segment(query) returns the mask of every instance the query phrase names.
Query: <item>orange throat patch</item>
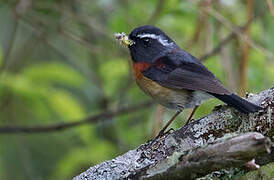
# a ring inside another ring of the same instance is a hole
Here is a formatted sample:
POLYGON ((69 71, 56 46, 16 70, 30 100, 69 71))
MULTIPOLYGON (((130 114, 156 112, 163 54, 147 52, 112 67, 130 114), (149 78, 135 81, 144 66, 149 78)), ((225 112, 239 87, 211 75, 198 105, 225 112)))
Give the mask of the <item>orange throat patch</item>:
POLYGON ((134 74, 137 79, 139 79, 143 77, 143 71, 147 70, 151 65, 150 63, 141 62, 137 63, 133 62, 133 66, 134 74))

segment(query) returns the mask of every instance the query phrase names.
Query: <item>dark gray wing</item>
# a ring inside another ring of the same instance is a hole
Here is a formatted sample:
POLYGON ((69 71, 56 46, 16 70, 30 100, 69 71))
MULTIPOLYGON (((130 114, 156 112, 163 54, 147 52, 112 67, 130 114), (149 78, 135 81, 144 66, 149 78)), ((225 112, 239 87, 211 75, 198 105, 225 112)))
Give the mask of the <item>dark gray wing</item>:
POLYGON ((194 57, 188 53, 183 51, 178 51, 174 52, 168 53, 166 55, 156 60, 153 66, 143 72, 144 76, 155 81, 161 85, 165 87, 176 89, 180 89, 197 90, 203 91, 211 93, 222 94, 231 94, 222 84, 215 76, 213 73, 212 73, 194 57))

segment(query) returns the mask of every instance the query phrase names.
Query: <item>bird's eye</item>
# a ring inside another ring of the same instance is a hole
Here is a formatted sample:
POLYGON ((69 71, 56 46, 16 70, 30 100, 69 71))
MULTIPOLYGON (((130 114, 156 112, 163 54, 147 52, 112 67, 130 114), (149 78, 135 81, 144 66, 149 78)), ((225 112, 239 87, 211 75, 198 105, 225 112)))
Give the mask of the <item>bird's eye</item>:
POLYGON ((149 46, 151 42, 150 39, 151 38, 144 38, 142 39, 145 45, 148 46, 149 46))

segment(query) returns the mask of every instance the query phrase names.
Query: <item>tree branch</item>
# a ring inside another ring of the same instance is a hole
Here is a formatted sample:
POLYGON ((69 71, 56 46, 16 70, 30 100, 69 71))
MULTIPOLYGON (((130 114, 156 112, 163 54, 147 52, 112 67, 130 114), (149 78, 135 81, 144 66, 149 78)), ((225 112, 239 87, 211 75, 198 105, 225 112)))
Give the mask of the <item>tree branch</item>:
MULTIPOLYGON (((94 179, 121 179, 125 178, 140 179, 152 178, 159 179, 165 179, 179 175, 179 177, 191 179, 205 175, 205 174, 220 168, 240 166, 258 156, 259 160, 264 159, 269 149, 269 142, 265 136, 272 137, 274 133, 274 87, 255 95, 249 95, 248 100, 258 105, 261 105, 264 109, 260 112, 248 115, 242 114, 233 108, 226 106, 217 107, 212 113, 205 117, 190 123, 182 128, 157 139, 151 140, 135 149, 128 152, 114 159, 102 163, 90 168, 85 172, 74 178, 74 180, 78 180, 83 179, 87 180, 94 179), (259 133, 246 133, 251 131, 256 131, 259 133)), ((267 164, 267 161, 262 162, 267 164)))
POLYGON ((220 169, 224 168, 228 166, 242 166, 253 159, 253 158, 259 154, 266 153, 270 150, 270 139, 265 137, 261 134, 256 132, 250 132, 244 134, 233 137, 221 139, 215 142, 188 152, 179 156, 178 162, 170 167, 166 168, 168 170, 161 173, 148 175, 144 176, 150 179, 166 179, 167 176, 169 180, 178 178, 185 179, 192 179, 195 177, 200 177, 206 175, 211 172, 220 169))
POLYGON ((49 125, 29 126, 4 126, 0 127, 0 134, 3 133, 43 133, 48 132, 59 131, 67 129, 85 124, 91 123, 95 123, 99 121, 104 121, 119 115, 138 111, 148 107, 148 106, 152 105, 152 101, 147 101, 147 102, 135 105, 128 107, 121 108, 117 110, 111 110, 101 113, 97 115, 91 116, 84 119, 72 122, 64 123, 58 123, 49 125))
MULTIPOLYGON (((232 31, 230 34, 221 41, 220 41, 218 45, 209 52, 203 55, 199 58, 202 62, 203 61, 212 56, 216 55, 226 44, 232 40, 237 37, 237 35, 236 31, 232 31)), ((265 13, 264 11, 263 13, 253 16, 250 18, 248 20, 245 24, 241 26, 236 26, 238 27, 234 28, 240 31, 243 31, 247 29, 255 19, 264 15, 265 13)))
MULTIPOLYGON (((274 56, 274 54, 272 52, 258 44, 257 44, 251 39, 246 36, 243 32, 238 29, 227 19, 218 12, 215 10, 211 8, 206 8, 206 11, 218 21, 224 25, 226 27, 237 35, 243 42, 247 43, 250 47, 254 48, 254 49, 270 58, 273 58, 274 56)), ((264 12, 263 13, 264 15, 264 12)))
POLYGON ((158 19, 164 7, 166 0, 158 0, 158 2, 154 11, 149 19, 147 24, 155 24, 155 23, 158 19))

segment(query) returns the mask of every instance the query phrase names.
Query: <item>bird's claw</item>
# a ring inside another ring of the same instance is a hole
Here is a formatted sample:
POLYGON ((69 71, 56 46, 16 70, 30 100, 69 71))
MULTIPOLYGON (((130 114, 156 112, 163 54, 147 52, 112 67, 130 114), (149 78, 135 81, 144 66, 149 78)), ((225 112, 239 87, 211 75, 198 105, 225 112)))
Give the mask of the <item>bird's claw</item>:
POLYGON ((171 133, 170 132, 170 131, 174 131, 173 127, 172 129, 171 127, 169 130, 165 132, 162 130, 161 130, 155 138, 156 139, 157 139, 164 136, 171 133))

